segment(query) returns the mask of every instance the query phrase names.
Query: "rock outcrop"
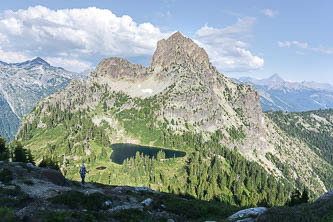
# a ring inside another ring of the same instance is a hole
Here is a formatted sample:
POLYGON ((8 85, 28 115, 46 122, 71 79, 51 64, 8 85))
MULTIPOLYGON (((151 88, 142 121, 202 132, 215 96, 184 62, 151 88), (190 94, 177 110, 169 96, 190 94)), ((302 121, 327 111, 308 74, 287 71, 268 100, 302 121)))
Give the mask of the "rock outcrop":
POLYGON ((251 208, 242 210, 228 217, 228 221, 233 222, 254 222, 256 217, 257 217, 262 214, 268 209, 264 207, 257 207, 255 208, 251 208))
POLYGON ((207 54, 205 50, 201 48, 192 40, 183 36, 180 32, 176 32, 167 39, 163 39, 158 41, 156 50, 152 58, 150 65, 150 69, 154 70, 154 72, 161 72, 163 69, 168 67, 172 64, 179 64, 187 66, 193 70, 200 70, 213 68, 210 62, 207 54))
POLYGON ((93 77, 103 77, 107 76, 108 78, 117 79, 133 79, 145 77, 146 74, 147 76, 148 69, 142 65, 138 65, 130 63, 128 60, 122 58, 118 58, 112 57, 114 58, 110 58, 102 60, 97 67, 95 72, 91 73, 93 77))

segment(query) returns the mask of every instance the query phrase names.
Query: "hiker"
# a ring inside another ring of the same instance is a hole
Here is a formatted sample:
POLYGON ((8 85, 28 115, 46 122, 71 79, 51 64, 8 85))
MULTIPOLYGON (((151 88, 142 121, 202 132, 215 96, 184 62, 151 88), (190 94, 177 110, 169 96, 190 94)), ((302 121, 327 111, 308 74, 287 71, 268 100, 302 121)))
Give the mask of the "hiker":
POLYGON ((87 172, 86 168, 84 164, 82 164, 80 169, 80 173, 82 180, 81 184, 82 183, 83 186, 85 183, 85 181, 84 181, 86 173, 88 173, 88 170, 87 172))

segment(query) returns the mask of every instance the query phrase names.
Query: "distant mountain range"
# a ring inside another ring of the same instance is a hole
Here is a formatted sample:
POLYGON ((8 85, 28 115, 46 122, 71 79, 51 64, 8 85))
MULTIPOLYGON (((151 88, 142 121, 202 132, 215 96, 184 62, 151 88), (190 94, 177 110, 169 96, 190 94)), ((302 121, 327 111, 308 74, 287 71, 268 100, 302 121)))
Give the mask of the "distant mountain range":
POLYGON ((233 79, 236 81, 244 84, 248 84, 254 87, 258 90, 260 96, 260 100, 263 111, 268 111, 270 110, 275 111, 279 110, 283 111, 296 112, 314 110, 322 109, 333 108, 333 86, 329 84, 325 83, 319 83, 311 81, 294 82, 286 81, 276 74, 266 79, 257 79, 249 77, 242 77, 238 79, 233 79))
POLYGON ((53 67, 41 58, 38 57, 32 60, 20 63, 10 63, 0 62, 0 134, 10 141, 15 135, 22 117, 29 112, 34 105, 42 98, 46 97, 66 87, 73 78, 81 78, 81 74, 71 72, 59 67, 53 67))

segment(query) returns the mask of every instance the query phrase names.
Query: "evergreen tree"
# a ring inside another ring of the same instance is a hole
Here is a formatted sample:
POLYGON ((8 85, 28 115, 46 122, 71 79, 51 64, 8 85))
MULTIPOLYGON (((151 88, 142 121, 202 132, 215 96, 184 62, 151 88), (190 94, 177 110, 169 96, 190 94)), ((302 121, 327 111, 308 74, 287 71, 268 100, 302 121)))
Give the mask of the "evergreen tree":
POLYGON ((5 161, 9 159, 9 151, 8 149, 6 140, 0 136, 0 160, 5 160, 5 161))
POLYGON ((27 154, 27 162, 32 163, 34 165, 35 165, 35 161, 33 156, 30 149, 29 151, 28 149, 27 154))
POLYGON ((295 189, 291 196, 291 198, 288 204, 290 206, 294 206, 299 204, 303 202, 301 201, 302 195, 298 189, 295 189))
POLYGON ((27 153, 26 151, 20 142, 18 142, 15 147, 14 150, 14 157, 13 161, 16 162, 27 162, 27 153))
POLYGON ((307 189, 305 188, 304 188, 301 198, 301 202, 303 203, 307 203, 309 200, 309 193, 307 189))

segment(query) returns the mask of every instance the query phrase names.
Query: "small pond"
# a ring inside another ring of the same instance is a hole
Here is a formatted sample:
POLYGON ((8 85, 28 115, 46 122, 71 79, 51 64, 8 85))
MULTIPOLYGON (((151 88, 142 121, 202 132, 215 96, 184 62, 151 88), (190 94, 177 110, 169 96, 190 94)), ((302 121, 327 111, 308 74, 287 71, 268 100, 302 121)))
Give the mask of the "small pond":
POLYGON ((159 151, 163 151, 165 153, 165 157, 166 159, 176 157, 174 158, 183 157, 187 154, 185 152, 159 148, 155 147, 144 146, 132 144, 112 144, 112 147, 113 151, 110 158, 111 158, 112 162, 114 162, 118 164, 122 164, 124 160, 128 158, 135 157, 136 153, 136 152, 143 153, 144 156, 148 156, 151 158, 156 158, 159 151))

